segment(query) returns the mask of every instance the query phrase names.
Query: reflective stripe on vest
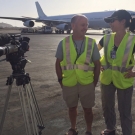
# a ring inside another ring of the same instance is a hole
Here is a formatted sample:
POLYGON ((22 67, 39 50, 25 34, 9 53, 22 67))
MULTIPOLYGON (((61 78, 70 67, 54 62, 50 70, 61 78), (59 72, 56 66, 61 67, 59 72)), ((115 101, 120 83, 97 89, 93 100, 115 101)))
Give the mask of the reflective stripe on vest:
POLYGON ((90 67, 89 65, 79 65, 73 64, 75 65, 68 64, 70 65, 60 67, 63 69, 61 70, 66 70, 79 69, 86 71, 89 71, 87 70, 92 71, 94 70, 94 67, 90 67))
POLYGON ((86 59, 84 65, 78 65, 74 64, 74 65, 71 64, 70 53, 70 37, 69 35, 66 39, 66 43, 65 41, 66 45, 65 44, 66 53, 65 51, 66 55, 66 58, 67 66, 62 66, 62 68, 61 66, 62 70, 66 70, 79 69, 86 71, 93 71, 94 69, 94 67, 90 67, 89 64, 90 62, 91 64, 92 60, 90 60, 90 58, 92 51, 92 40, 90 39, 88 39, 88 46, 87 50, 86 59))
POLYGON ((70 58, 70 37, 69 35, 66 39, 66 57, 67 65, 71 63, 70 58))
POLYGON ((110 67, 110 65, 107 59, 107 54, 108 46, 110 39, 111 35, 107 35, 106 37, 106 41, 104 41, 104 55, 106 63, 106 68, 103 69, 105 69, 110 67))
POLYGON ((104 44, 104 45, 105 52, 104 50, 105 54, 104 58, 105 56, 106 65, 102 65, 102 66, 104 69, 105 70, 110 69, 121 72, 121 73, 126 72, 129 70, 130 70, 134 67, 133 66, 128 68, 126 68, 126 64, 129 56, 129 52, 132 44, 131 43, 134 37, 134 34, 132 37, 131 34, 128 38, 128 39, 125 50, 123 60, 122 58, 122 63, 121 67, 115 66, 110 65, 108 62, 107 58, 107 54, 108 46, 111 35, 107 35, 106 40, 104 44))

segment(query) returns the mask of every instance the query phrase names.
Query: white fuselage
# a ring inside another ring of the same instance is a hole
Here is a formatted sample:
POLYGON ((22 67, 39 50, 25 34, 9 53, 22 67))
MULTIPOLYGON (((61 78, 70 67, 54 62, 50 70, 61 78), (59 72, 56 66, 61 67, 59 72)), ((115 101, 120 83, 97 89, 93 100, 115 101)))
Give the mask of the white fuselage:
MULTIPOLYGON (((106 28, 110 28, 109 24, 104 21, 104 18, 107 17, 111 16, 113 12, 116 12, 114 11, 101 11, 103 12, 98 12, 84 13, 80 13, 84 15, 88 18, 89 26, 89 28, 97 29, 106 28)), ((46 16, 46 17, 44 16, 39 18, 39 19, 43 19, 56 20, 60 20, 65 21, 70 23, 71 22, 71 18, 75 15, 77 14, 68 14, 70 15, 66 15, 52 16, 46 16)), ((53 21, 53 26, 56 26, 57 24, 57 22, 54 23, 53 21)), ((131 11, 128 11, 132 14, 134 13, 135 15, 135 12, 131 11)), ((46 21, 43 22, 46 24, 46 21)))

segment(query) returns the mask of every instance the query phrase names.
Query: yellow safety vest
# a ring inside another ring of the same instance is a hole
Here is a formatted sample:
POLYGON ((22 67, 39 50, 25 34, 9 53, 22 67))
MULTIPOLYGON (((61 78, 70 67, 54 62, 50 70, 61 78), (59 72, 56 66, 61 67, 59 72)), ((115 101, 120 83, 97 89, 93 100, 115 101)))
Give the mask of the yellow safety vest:
POLYGON ((104 69, 105 70, 100 73, 100 80, 102 84, 108 85, 112 82, 116 87, 120 89, 124 89, 128 88, 132 86, 134 81, 134 78, 125 78, 124 76, 127 72, 128 70, 132 70, 133 67, 135 63, 133 53, 132 55, 135 42, 135 35, 131 35, 128 33, 126 33, 118 48, 116 52, 116 57, 117 58, 113 59, 111 57, 110 51, 111 53, 113 46, 114 48, 114 39, 115 33, 112 34, 104 36, 104 45, 103 43, 104 49, 104 54, 101 58, 100 60, 101 64, 104 69), (131 60, 131 65, 130 63, 131 60))
POLYGON ((79 82, 80 84, 85 85, 89 84, 93 82, 93 76, 94 64, 91 59, 93 51, 94 46, 95 44, 95 40, 91 39, 92 38, 85 37, 85 47, 84 52, 80 55, 78 59, 76 61, 77 55, 77 53, 72 39, 72 35, 69 36, 63 39, 62 43, 63 53, 63 59, 60 64, 61 64, 62 72, 63 79, 62 82, 64 86, 70 86, 68 87, 74 86, 79 82))

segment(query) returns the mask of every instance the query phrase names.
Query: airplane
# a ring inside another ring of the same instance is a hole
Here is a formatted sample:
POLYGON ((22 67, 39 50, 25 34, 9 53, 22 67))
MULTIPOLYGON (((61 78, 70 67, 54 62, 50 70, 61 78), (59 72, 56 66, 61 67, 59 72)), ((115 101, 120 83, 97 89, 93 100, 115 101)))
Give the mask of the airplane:
MULTIPOLYGON (((58 33, 64 33, 64 31, 67 31, 68 35, 71 31, 71 25, 70 23, 71 19, 75 14, 60 15, 56 16, 47 16, 43 11, 39 3, 37 2, 35 2, 38 15, 38 18, 26 17, 24 17, 24 16, 20 18, 14 17, 1 17, 0 15, 0 18, 5 19, 9 19, 22 21, 24 26, 29 27, 33 27, 34 25, 34 21, 37 22, 41 22, 46 25, 51 27, 55 27, 56 28, 55 32, 58 33)), ((111 16, 114 11, 115 13, 115 10, 111 10, 113 11, 104 11, 96 12, 84 13, 80 13, 84 15, 88 18, 89 27, 88 25, 88 28, 96 29, 100 29, 104 28, 106 29, 110 28, 109 24, 104 21, 104 18, 108 16, 111 16)), ((135 12, 133 11, 128 10, 128 12, 132 15, 130 16, 135 16, 135 12)))

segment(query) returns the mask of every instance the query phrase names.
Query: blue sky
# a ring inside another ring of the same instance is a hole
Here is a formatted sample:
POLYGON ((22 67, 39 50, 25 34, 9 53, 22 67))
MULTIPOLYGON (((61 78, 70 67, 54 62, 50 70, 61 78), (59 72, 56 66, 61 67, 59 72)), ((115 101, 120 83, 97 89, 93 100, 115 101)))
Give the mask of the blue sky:
MULTIPOLYGON (((45 14, 49 16, 59 15, 66 14, 82 13, 99 11, 112 10, 123 9, 135 11, 134 0, 38 0, 38 1, 42 8, 45 14)), ((23 16, 34 17, 38 17, 35 4, 35 0, 0 0, 0 16, 13 17, 19 17, 23 16)), ((11 20, 0 19, 0 22, 4 22, 10 24, 14 26, 23 26, 23 22, 19 21, 11 20)), ((36 23, 36 26, 40 26, 43 24, 41 23, 36 23)))

